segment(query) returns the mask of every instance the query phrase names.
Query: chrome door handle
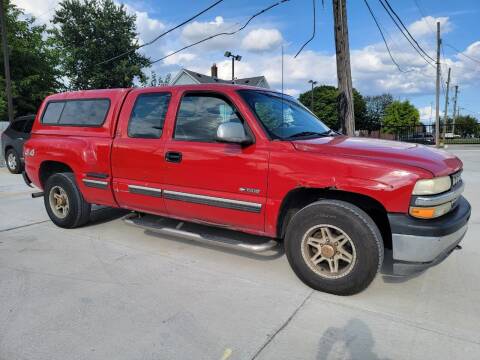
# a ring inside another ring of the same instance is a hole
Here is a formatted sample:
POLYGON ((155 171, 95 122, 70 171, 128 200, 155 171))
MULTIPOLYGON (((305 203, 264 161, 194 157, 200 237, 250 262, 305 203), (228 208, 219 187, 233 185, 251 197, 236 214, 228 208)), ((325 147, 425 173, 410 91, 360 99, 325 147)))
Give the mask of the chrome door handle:
POLYGON ((165 160, 168 162, 180 163, 182 159, 182 153, 173 151, 170 151, 165 154, 165 160))

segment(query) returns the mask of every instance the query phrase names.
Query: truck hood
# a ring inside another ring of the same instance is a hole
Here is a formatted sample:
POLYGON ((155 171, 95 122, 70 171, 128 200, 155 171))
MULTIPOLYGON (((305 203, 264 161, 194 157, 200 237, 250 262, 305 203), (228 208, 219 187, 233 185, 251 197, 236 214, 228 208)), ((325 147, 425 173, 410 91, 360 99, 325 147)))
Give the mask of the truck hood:
POLYGON ((460 170, 463 164, 457 157, 445 151, 422 145, 386 140, 340 136, 291 141, 298 151, 312 152, 334 157, 336 155, 343 156, 356 157, 395 164, 410 166, 421 168, 430 172, 435 176, 444 176, 460 170))

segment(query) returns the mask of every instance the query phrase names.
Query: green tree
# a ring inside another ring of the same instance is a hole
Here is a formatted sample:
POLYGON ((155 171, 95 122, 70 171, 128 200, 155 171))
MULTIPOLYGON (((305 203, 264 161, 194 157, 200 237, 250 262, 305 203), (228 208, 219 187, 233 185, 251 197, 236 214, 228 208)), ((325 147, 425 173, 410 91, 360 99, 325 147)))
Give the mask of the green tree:
POLYGON ((394 100, 392 94, 383 94, 381 95, 373 96, 369 96, 365 97, 366 107, 365 121, 363 125, 362 129, 371 131, 373 130, 377 130, 381 128, 386 109, 394 100))
MULTIPOLYGON (((480 125, 477 119, 469 115, 464 116, 458 116, 455 120, 455 133, 461 135, 462 137, 477 136, 480 134, 480 125)), ((449 130, 453 127, 449 126, 449 130)))
POLYGON ((405 101, 394 101, 389 105, 385 108, 385 114, 383 122, 383 128, 385 132, 389 133, 393 133, 397 131, 401 127, 406 127, 411 126, 420 125, 420 115, 418 109, 414 106, 407 100, 405 101))
MULTIPOLYGON (((58 72, 56 67, 58 63, 58 56, 46 36, 46 27, 34 24, 35 19, 26 15, 23 11, 8 1, 3 1, 6 17, 7 39, 9 46, 14 112, 15 116, 34 114, 45 97, 62 87, 58 80, 58 72)), ((3 53, 3 48, 0 58, 1 73, 0 78, 0 120, 7 120, 7 112, 5 88, 3 53)))
POLYGON ((155 71, 151 71, 150 76, 145 78, 142 82, 141 80, 141 86, 144 87, 149 87, 164 86, 169 84, 171 79, 171 74, 169 73, 163 77, 161 76, 163 75, 157 75, 155 71))
MULTIPOLYGON (((318 118, 322 120, 325 124, 334 129, 339 129, 340 124, 338 116, 338 90, 335 86, 321 85, 322 86, 315 87, 313 93, 314 96, 313 111, 318 118)), ((362 95, 355 89, 353 90, 354 102, 354 108, 356 124, 362 123, 365 119, 366 105, 362 95)), ((311 90, 299 95, 299 101, 307 107, 311 108, 311 90)))
POLYGON ((136 77, 143 82, 146 78, 142 69, 149 65, 149 59, 137 52, 135 16, 127 14, 124 5, 117 5, 111 0, 63 0, 56 11, 52 21, 55 27, 52 31, 54 42, 61 55, 60 62, 62 74, 68 79, 68 87, 73 90, 82 89, 126 87, 132 87, 136 77), (108 63, 99 64, 103 61, 126 52, 129 53, 108 63))

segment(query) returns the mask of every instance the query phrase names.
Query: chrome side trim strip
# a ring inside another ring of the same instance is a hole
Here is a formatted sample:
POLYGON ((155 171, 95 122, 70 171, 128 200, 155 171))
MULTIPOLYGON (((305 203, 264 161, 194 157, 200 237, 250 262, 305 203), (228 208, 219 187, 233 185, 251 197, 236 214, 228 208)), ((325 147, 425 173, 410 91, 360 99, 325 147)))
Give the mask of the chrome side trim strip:
POLYGON ((102 179, 106 179, 110 176, 108 174, 102 173, 89 172, 85 174, 87 175, 85 176, 89 177, 102 179))
POLYGON ((414 199, 414 204, 418 206, 425 206, 427 207, 440 205, 457 199, 463 192, 465 186, 462 180, 456 187, 448 192, 442 194, 430 196, 419 196, 414 199))
POLYGON ((259 213, 262 207, 262 204, 223 198, 194 194, 174 191, 164 190, 163 193, 166 199, 176 200, 219 207, 237 210, 259 213))
POLYGON ((156 197, 161 197, 162 195, 162 189, 135 185, 128 185, 129 192, 131 193, 144 195, 156 197))
POLYGON ((82 179, 83 183, 88 187, 96 188, 101 189, 107 189, 108 187, 108 183, 107 181, 103 181, 87 179, 82 179))

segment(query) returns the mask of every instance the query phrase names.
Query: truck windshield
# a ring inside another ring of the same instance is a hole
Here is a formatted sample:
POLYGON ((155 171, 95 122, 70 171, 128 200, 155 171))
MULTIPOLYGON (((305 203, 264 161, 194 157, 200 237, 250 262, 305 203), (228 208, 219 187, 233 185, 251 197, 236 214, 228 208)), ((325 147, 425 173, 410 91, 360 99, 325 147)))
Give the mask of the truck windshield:
POLYGON ((275 139, 288 140, 321 137, 338 135, 330 129, 305 107, 291 96, 278 94, 273 92, 253 90, 238 90, 239 93, 259 119, 271 137, 275 139))

